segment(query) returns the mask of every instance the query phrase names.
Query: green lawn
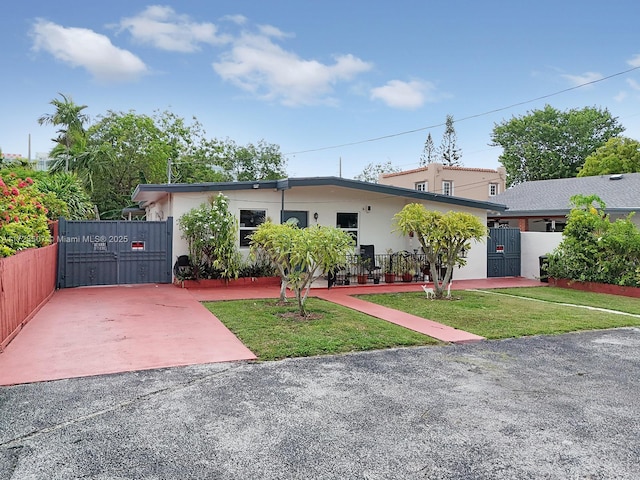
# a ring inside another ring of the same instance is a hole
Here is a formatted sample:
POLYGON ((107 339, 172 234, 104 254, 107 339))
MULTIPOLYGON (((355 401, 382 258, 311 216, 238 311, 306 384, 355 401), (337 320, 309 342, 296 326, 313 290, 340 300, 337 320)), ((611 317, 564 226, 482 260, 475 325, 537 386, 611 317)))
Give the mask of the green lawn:
POLYGON ((376 294, 358 296, 365 300, 409 313, 492 339, 505 338, 541 334, 556 334, 581 330, 609 328, 640 325, 640 318, 560 305, 557 303, 582 303, 592 306, 625 311, 632 313, 640 313, 640 299, 590 293, 551 287, 498 289, 491 291, 551 300, 556 303, 540 302, 503 295, 470 291, 456 291, 451 293, 455 300, 428 300, 423 293, 376 294))
POLYGON ((437 340, 424 335, 329 302, 314 298, 309 298, 306 305, 308 312, 313 315, 311 319, 301 319, 293 314, 298 311, 293 300, 288 306, 277 305, 275 299, 208 302, 203 304, 213 313, 261 360, 272 360, 290 357, 299 357, 398 347, 438 344, 437 340))
POLYGON ((515 288, 497 289, 496 292, 529 298, 544 300, 559 303, 570 303, 621 311, 634 314, 640 314, 640 299, 616 295, 602 294, 556 287, 524 287, 522 288, 515 288))

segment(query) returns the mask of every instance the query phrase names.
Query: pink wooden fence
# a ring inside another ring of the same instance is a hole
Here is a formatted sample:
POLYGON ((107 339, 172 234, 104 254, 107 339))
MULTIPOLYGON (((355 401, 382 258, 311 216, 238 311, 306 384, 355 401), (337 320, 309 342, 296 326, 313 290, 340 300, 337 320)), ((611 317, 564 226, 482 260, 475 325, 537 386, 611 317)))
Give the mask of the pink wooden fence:
POLYGON ((17 333, 50 298, 55 290, 56 281, 57 253, 58 245, 55 243, 50 246, 26 250, 9 257, 0 259, 0 353, 17 333))

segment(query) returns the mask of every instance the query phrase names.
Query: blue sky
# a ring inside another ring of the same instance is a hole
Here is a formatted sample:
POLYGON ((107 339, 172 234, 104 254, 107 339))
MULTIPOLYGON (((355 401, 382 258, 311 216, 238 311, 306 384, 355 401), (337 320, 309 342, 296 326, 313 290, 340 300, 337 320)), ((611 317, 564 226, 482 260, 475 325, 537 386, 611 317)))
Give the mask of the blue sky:
POLYGON ((54 110, 48 103, 61 92, 86 106, 92 121, 109 110, 147 114, 168 110, 189 120, 195 115, 211 138, 230 138, 241 144, 265 141, 279 145, 288 158, 289 176, 339 175, 350 178, 360 173, 366 164, 388 162, 404 169, 417 168, 427 134, 431 133, 437 147, 440 143, 446 114, 453 115, 464 166, 497 168, 500 149, 489 145, 493 125, 549 104, 561 110, 589 106, 607 108, 627 128, 625 135, 640 140, 640 70, 614 75, 640 66, 640 3, 636 0, 494 1, 306 1, 189 1, 156 3, 133 0, 104 2, 23 0, 4 10, 0 54, 4 71, 1 81, 3 113, 0 117, 0 147, 4 153, 28 154, 30 134, 32 155, 52 148, 53 128, 38 126, 37 117, 54 110), (572 88, 596 80, 592 85, 572 88))

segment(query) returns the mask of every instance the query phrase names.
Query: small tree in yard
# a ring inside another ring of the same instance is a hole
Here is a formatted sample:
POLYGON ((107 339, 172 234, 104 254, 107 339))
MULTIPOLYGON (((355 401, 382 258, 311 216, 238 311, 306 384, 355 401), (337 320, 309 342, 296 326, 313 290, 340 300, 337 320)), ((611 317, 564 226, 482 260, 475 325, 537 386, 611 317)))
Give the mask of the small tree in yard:
POLYGON ((257 229, 251 236, 251 255, 255 257, 260 251, 268 257, 275 267, 281 279, 280 302, 287 302, 286 293, 288 274, 292 269, 291 258, 290 253, 293 249, 294 238, 297 233, 296 229, 290 223, 280 224, 275 224, 270 221, 266 221, 260 225, 257 229))
POLYGON ((280 295, 280 301, 286 301, 285 295, 287 286, 291 287, 295 293, 300 316, 306 316, 305 303, 312 283, 323 274, 346 264, 346 256, 353 252, 354 242, 351 236, 346 232, 335 227, 317 226, 301 229, 289 223, 276 225, 268 221, 260 225, 251 237, 251 252, 264 251, 275 265, 282 279, 280 295))
POLYGON ((430 265, 430 274, 434 281, 434 292, 436 298, 442 298, 445 290, 451 279, 454 266, 462 266, 466 265, 466 260, 462 255, 463 250, 468 251, 471 245, 470 240, 483 241, 487 235, 488 230, 478 217, 468 213, 450 211, 444 214, 438 211, 429 211, 421 204, 414 203, 407 205, 394 216, 396 231, 406 235, 413 233, 420 243, 430 265), (437 264, 447 268, 444 278, 440 279, 437 270, 437 264))
POLYGON ((238 223, 236 217, 228 211, 228 198, 223 193, 209 199, 209 203, 203 204, 198 208, 192 209, 179 218, 179 225, 188 244, 191 265, 196 269, 196 277, 206 277, 237 278, 241 263, 241 258, 236 246, 236 235, 238 228, 238 223))

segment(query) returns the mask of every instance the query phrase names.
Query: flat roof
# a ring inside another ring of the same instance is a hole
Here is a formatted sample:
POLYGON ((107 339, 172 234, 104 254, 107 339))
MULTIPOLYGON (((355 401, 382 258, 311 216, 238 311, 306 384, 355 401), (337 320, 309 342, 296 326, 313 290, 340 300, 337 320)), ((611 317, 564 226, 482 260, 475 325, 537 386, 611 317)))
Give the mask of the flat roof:
POLYGON ((364 191, 425 201, 429 201, 480 209, 484 210, 505 211, 506 205, 485 201, 481 201, 398 187, 330 176, 328 177, 303 177, 274 180, 227 182, 160 184, 139 184, 132 195, 132 200, 139 203, 143 208, 171 193, 175 193, 250 190, 257 189, 286 190, 298 187, 332 186, 364 191))

